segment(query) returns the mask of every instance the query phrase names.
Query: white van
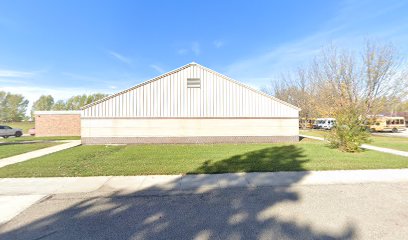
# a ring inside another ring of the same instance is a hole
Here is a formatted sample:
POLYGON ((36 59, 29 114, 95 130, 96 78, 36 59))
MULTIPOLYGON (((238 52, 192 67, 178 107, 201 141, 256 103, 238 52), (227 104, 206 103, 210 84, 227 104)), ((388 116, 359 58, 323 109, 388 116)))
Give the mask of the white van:
POLYGON ((313 128, 320 129, 330 130, 334 127, 336 123, 336 119, 334 118, 317 118, 313 128))

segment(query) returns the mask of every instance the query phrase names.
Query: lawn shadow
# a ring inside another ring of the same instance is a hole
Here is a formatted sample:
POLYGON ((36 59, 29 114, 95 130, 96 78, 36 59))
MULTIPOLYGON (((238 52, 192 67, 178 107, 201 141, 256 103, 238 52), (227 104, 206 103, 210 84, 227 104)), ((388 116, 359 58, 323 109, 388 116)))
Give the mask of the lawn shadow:
POLYGON ((308 161, 307 157, 304 153, 304 150, 295 144, 291 145, 277 146, 273 146, 239 155, 236 155, 220 161, 207 160, 200 167, 193 171, 189 172, 190 174, 201 173, 216 173, 239 172, 265 172, 288 171, 299 171, 306 170, 301 166, 308 161))
POLYGON ((0 146, 5 145, 26 145, 40 143, 51 143, 56 141, 41 140, 37 140, 35 141, 16 141, 4 142, 0 142, 0 146))
MULTIPOLYGON (((349 224, 340 232, 325 232, 311 225, 300 223, 294 219, 283 218, 270 212, 279 204, 301 202, 300 194, 291 186, 303 179, 309 172, 303 171, 287 175, 280 173, 266 173, 261 175, 253 173, 220 174, 214 175, 205 174, 169 177, 159 180, 149 176, 151 184, 146 184, 146 180, 140 181, 140 177, 128 178, 125 183, 118 180, 115 186, 109 182, 96 192, 84 194, 56 195, 35 205, 13 220, 0 228, 0 239, 153 239, 351 239, 356 238, 356 229, 349 224), (278 183, 261 187, 254 187, 247 183, 273 183, 274 181, 278 183), (42 213, 40 217, 34 214, 42 213)), ((289 167, 302 171, 302 165, 307 159, 302 149, 295 145, 273 146, 215 162, 209 161, 198 168, 197 171, 222 172, 229 166, 233 165, 235 171, 260 171, 263 167, 278 171, 289 167)))

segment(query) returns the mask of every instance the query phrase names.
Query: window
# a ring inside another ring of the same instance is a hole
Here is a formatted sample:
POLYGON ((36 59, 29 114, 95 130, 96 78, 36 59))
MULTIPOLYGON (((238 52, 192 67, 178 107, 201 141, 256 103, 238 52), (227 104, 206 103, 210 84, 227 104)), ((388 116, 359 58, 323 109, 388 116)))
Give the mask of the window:
POLYGON ((201 86, 201 82, 200 78, 188 78, 187 81, 187 88, 200 88, 201 86))

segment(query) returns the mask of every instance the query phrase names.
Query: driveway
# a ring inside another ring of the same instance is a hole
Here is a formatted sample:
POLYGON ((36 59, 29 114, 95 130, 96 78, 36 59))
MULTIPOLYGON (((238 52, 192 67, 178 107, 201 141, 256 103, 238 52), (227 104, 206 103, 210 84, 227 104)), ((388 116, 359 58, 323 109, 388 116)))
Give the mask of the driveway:
MULTIPOLYGON (((91 192, 79 193, 58 193, 41 200, 10 221, 0 227, 0 239, 404 239, 408 234, 408 182, 394 182, 389 182, 326 184, 299 184, 267 185, 255 187, 243 184, 230 188, 212 188, 199 192, 175 192, 170 190, 176 185, 166 185, 171 187, 157 187, 153 185, 130 192, 111 187, 121 182, 111 183, 91 192)), ((292 178, 292 183, 302 181, 302 177, 292 178)), ((123 181, 124 185, 133 183, 123 181)))

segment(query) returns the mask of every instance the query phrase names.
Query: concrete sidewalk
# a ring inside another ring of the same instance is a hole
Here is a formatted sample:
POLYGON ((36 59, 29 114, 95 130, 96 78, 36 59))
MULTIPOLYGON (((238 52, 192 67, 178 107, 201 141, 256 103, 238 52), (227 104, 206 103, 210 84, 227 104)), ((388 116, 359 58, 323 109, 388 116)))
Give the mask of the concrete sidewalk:
POLYGON ((386 148, 379 147, 366 144, 362 144, 361 146, 364 150, 365 149, 376 151, 387 153, 388 153, 401 156, 408 157, 408 152, 404 151, 397 150, 386 148))
POLYGON ((81 145, 81 140, 65 140, 63 141, 57 141, 60 142, 66 142, 66 143, 50 147, 37 150, 18 155, 6 158, 0 159, 0 168, 9 165, 25 161, 42 156, 56 152, 70 148, 80 145, 81 145))
MULTIPOLYGON (((379 147, 371 145, 366 144, 362 144, 361 147, 361 148, 365 149, 370 150, 387 153, 400 156, 408 157, 408 152, 404 151, 396 150, 387 148, 379 147)), ((306 135, 298 135, 301 137, 308 138, 316 140, 325 141, 325 139, 321 137, 318 137, 306 135)))
POLYGON ((182 194, 190 195, 207 193, 216 190, 233 189, 239 190, 257 189, 263 187, 298 187, 312 185, 348 185, 370 183, 408 183, 408 169, 396 169, 392 170, 361 170, 327 171, 294 172, 242 173, 188 175, 165 175, 129 176, 75 177, 41 178, 6 178, 0 179, 0 224, 6 223, 32 205, 53 194, 62 194, 69 197, 73 194, 85 196, 100 197, 115 195, 136 196, 176 196, 182 194))
POLYGON ((46 197, 46 195, 19 195, 15 196, 0 196, 0 225, 10 220, 28 208, 42 199, 46 197))
POLYGON ((155 192, 160 191, 164 191, 167 193, 187 192, 192 193, 201 193, 222 188, 247 187, 282 186, 315 185, 342 184, 353 184, 379 182, 408 182, 408 169, 386 169, 384 170, 356 170, 322 171, 280 172, 256 173, 238 173, 216 174, 182 175, 159 175, 137 176, 116 176, 86 177, 68 177, 46 178, 8 178, 0 179, 0 195, 40 195, 74 193, 105 192, 115 192, 120 191, 137 193, 142 192, 147 193, 151 190, 155 192))

